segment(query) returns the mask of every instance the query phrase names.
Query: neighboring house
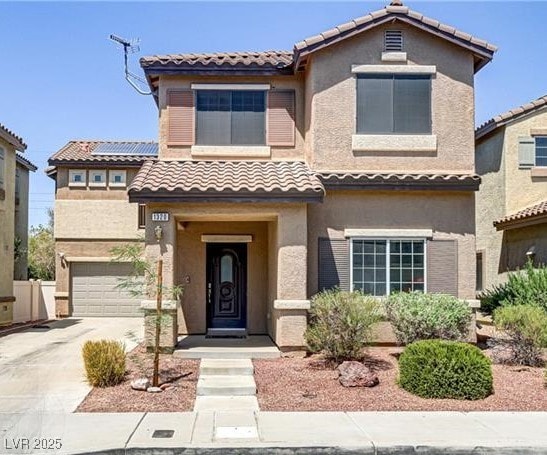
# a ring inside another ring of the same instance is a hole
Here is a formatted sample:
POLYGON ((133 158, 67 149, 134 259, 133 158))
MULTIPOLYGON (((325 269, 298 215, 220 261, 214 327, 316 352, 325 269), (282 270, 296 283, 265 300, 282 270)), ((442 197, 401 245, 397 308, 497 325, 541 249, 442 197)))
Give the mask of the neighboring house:
POLYGON ((141 58, 141 64, 159 110, 158 158, 149 159, 142 145, 70 143, 50 160, 57 182, 55 231, 58 252, 57 301, 64 314, 113 314, 130 305, 105 304, 104 294, 112 294, 116 276, 127 272, 126 265, 109 263, 109 247, 138 236, 138 204, 144 204, 146 213, 145 244, 148 258, 163 257, 165 285, 185 284, 185 291, 179 311, 179 332, 195 334, 269 334, 281 349, 302 348, 309 298, 323 288, 359 289, 378 296, 401 290, 449 293, 465 299, 475 298, 475 194, 480 182, 474 167, 474 74, 492 59, 496 47, 393 2, 387 7, 295 44, 293 51, 166 55, 141 58), (111 188, 112 174, 123 169, 127 188, 111 188))
POLYGON ((507 272, 523 268, 530 258, 536 265, 547 262, 547 95, 527 104, 497 116, 482 125, 476 132, 476 168, 482 179, 481 191, 477 195, 476 209, 478 278, 477 283, 477 290, 487 289, 507 279, 507 272))
POLYGON ((14 271, 15 224, 16 200, 16 182, 17 152, 25 152, 26 146, 22 139, 0 124, 0 325, 10 324, 12 320, 14 297, 13 287, 14 271))
POLYGON ((29 161, 19 154, 16 154, 16 161, 15 188, 15 214, 14 218, 15 228, 14 232, 15 238, 15 243, 19 251, 14 253, 16 254, 14 269, 14 280, 28 280, 28 244, 29 228, 28 224, 29 212, 29 182, 30 172, 35 172, 38 168, 29 161))

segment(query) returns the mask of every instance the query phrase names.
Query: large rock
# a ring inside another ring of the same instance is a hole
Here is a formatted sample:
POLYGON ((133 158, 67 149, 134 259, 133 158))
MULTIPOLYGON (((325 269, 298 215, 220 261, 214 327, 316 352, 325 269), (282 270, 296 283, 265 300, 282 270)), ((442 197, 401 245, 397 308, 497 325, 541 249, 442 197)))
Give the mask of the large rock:
POLYGON ((146 391, 151 384, 149 380, 146 378, 141 378, 131 381, 131 388, 135 390, 146 391))
POLYGON ((372 370, 360 362, 354 361, 346 361, 338 366, 339 378, 338 378, 341 385, 345 387, 372 387, 379 384, 379 378, 372 370))

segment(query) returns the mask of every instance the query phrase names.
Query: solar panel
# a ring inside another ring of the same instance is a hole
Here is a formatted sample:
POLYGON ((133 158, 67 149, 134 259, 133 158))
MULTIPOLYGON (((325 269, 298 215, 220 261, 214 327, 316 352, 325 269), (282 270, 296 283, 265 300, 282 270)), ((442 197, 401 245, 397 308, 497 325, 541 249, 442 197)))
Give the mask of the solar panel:
POLYGON ((93 150, 92 155, 121 155, 154 156, 158 156, 158 144, 153 142, 147 143, 121 142, 106 142, 98 144, 96 148, 93 150))

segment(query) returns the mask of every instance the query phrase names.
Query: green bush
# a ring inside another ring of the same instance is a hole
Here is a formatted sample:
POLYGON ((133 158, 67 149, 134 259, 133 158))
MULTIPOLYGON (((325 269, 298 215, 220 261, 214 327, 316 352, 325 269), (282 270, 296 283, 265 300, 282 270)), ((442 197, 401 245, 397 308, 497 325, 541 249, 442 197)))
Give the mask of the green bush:
POLYGON ((467 303, 449 295, 439 294, 424 294, 420 292, 412 292, 410 293, 398 293, 390 295, 385 302, 385 307, 387 318, 391 322, 397 341, 401 344, 409 344, 415 341, 429 339, 463 340, 467 337, 471 320, 471 310, 467 303))
POLYGON ((308 327, 305 333, 305 337, 311 352, 323 352, 326 357, 337 362, 345 360, 359 359, 363 357, 363 349, 370 341, 372 326, 381 319, 381 309, 377 300, 373 297, 365 295, 358 291, 351 292, 336 290, 327 290, 315 295, 312 299, 308 327))
POLYGON ((509 273, 507 282, 499 285, 496 285, 491 289, 484 292, 480 295, 481 305, 481 311, 487 314, 492 314, 495 309, 501 306, 520 305, 532 305, 540 307, 547 312, 547 267, 543 265, 535 269, 530 261, 524 270, 509 273))
POLYGON ((499 360, 509 363, 521 365, 536 366, 543 365, 542 348, 547 347, 547 312, 538 307, 529 305, 520 305, 516 306, 507 306, 498 308, 494 311, 493 318, 496 327, 501 333, 493 338, 495 357, 499 360))
POLYGON ((490 395, 493 390, 493 380, 490 360, 476 347, 467 343, 439 340, 426 340, 416 342, 406 347, 399 359, 399 385, 409 392, 424 398, 447 398, 473 400, 482 399, 490 395))
POLYGON ((87 379, 90 385, 97 387, 104 387, 116 385, 122 381, 126 370, 126 361, 125 348, 123 343, 112 340, 101 340, 99 341, 87 341, 82 348, 82 353, 87 379))

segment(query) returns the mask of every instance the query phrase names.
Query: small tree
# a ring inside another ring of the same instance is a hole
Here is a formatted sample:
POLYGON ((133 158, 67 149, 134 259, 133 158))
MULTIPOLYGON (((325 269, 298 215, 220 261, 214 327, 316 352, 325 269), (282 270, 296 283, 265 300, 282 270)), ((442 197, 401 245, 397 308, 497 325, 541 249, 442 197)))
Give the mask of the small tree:
POLYGON ((55 279, 55 252, 54 225, 53 210, 48 208, 48 215, 49 219, 47 225, 39 225, 30 229, 29 243, 28 248, 29 278, 38 279, 49 281, 55 279))
POLYGON ((154 360, 153 376, 152 385, 156 387, 159 385, 159 371, 160 339, 161 327, 167 322, 162 312, 162 297, 166 295, 173 300, 178 300, 182 295, 184 291, 184 286, 180 285, 169 287, 164 287, 162 276, 162 268, 163 262, 161 258, 156 263, 146 260, 144 256, 144 247, 142 243, 129 243, 113 248, 111 252, 114 262, 118 262, 122 261, 129 262, 132 266, 132 274, 125 278, 121 279, 117 286, 120 289, 124 290, 134 297, 137 298, 144 296, 157 299, 157 310, 155 320, 155 341, 153 346, 154 360))

